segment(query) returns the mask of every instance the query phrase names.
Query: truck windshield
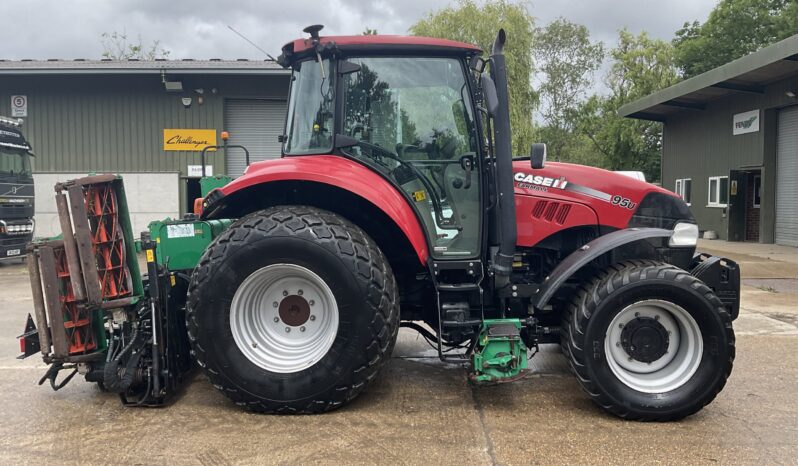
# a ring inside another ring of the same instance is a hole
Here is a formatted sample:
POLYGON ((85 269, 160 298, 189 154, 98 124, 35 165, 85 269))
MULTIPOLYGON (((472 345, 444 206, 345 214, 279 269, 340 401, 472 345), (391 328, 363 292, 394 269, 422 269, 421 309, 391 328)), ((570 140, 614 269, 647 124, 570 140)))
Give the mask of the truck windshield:
POLYGON ((16 179, 23 179, 32 177, 31 170, 30 156, 26 151, 11 149, 0 146, 0 178, 5 179, 11 178, 16 179))
POLYGON ((331 67, 331 63, 327 58, 320 62, 313 60, 300 62, 295 65, 292 79, 286 128, 287 139, 284 148, 284 154, 307 154, 328 152, 332 150, 334 98, 334 73, 331 67))

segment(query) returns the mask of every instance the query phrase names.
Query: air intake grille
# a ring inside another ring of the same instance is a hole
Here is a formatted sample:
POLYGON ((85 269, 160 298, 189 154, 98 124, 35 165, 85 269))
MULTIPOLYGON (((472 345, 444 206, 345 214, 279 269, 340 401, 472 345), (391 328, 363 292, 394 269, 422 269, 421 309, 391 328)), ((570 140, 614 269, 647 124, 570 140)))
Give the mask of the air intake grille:
POLYGON ((532 211, 532 217, 538 219, 563 225, 566 221, 572 205, 541 200, 537 202, 532 211))

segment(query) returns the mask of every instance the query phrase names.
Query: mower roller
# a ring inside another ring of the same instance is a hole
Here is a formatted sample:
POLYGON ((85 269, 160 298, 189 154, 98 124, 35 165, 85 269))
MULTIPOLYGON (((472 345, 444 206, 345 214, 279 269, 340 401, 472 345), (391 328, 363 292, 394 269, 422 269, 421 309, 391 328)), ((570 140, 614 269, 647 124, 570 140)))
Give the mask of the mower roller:
POLYGON ((219 390, 244 409, 266 413, 319 413, 343 406, 365 389, 389 359, 400 325, 419 331, 443 360, 463 363, 473 384, 494 384, 522 379, 540 344, 558 343, 587 395, 606 410, 621 417, 643 421, 680 419, 696 412, 716 398, 730 374, 735 353, 732 323, 739 311, 739 268, 732 260, 696 253, 699 229, 685 201, 665 189, 601 169, 564 163, 546 163, 546 145, 534 143, 528 156, 512 157, 504 31, 500 31, 488 57, 474 45, 441 39, 393 36, 320 36, 321 25, 307 28, 308 37, 286 43, 277 62, 293 72, 281 158, 253 163, 240 178, 209 182, 193 213, 182 219, 153 222, 138 242, 147 260, 147 274, 140 274, 121 179, 112 175, 84 178, 55 186, 63 237, 30 244, 35 326, 30 317, 20 343, 25 356, 40 351, 50 367, 44 379, 59 389, 58 372, 67 369, 120 394, 127 405, 162 405, 196 362, 219 390))

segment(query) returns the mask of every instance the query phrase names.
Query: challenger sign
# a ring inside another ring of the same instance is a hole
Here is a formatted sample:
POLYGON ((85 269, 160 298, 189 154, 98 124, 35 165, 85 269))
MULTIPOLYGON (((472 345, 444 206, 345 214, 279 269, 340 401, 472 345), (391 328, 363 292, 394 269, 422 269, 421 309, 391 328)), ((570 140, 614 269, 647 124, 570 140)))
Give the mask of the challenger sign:
POLYGON ((163 129, 163 151, 200 151, 207 146, 217 146, 216 129, 163 129))

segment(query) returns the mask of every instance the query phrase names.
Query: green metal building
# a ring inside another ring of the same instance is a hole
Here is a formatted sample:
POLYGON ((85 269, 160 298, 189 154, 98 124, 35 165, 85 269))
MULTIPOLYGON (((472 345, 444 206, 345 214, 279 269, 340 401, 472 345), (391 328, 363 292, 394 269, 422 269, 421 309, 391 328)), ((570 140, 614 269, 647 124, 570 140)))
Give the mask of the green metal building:
MULTIPOLYGON (((52 188, 55 181, 91 173, 120 173, 124 176, 135 227, 142 230, 150 220, 191 212, 191 205, 199 190, 200 150, 210 142, 221 144, 220 131, 230 132, 230 144, 245 145, 250 151, 253 161, 280 156, 280 144, 277 139, 282 132, 290 73, 271 61, 227 60, 162 60, 150 61, 76 60, 14 61, 0 60, 0 114, 24 119, 23 130, 36 154, 35 163, 37 235, 48 235, 58 231, 52 188)), ((241 175, 245 166, 243 152, 231 150, 225 155, 222 151, 210 154, 207 164, 214 174, 241 175)))
POLYGON ((798 34, 759 51, 682 82, 622 107, 619 112, 626 117, 663 122, 662 186, 683 196, 689 203, 701 230, 714 230, 720 238, 735 241, 748 241, 798 246, 798 34))

